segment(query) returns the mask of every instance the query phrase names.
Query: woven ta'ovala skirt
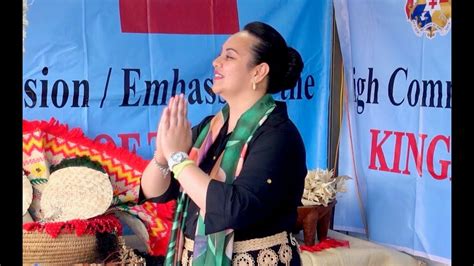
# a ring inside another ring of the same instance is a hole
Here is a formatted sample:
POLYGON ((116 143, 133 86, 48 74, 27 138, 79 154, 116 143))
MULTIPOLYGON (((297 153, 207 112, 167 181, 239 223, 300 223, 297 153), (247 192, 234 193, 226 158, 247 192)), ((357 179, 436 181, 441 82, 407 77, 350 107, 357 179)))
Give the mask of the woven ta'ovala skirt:
MULTIPOLYGON (((285 231, 268 237, 258 238, 242 241, 234 241, 233 251, 232 264, 234 266, 274 266, 278 265, 293 266, 297 266, 301 265, 300 252, 296 239, 288 232, 285 231)), ((181 259, 181 264, 184 266, 192 266, 194 241, 185 237, 184 248, 181 259)))

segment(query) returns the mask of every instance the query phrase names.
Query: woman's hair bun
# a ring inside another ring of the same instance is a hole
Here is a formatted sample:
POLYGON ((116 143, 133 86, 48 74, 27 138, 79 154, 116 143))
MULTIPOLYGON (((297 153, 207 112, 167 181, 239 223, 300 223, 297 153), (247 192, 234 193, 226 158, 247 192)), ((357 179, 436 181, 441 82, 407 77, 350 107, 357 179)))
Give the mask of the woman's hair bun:
POLYGON ((285 74, 285 78, 283 79, 285 83, 284 88, 292 88, 297 85, 296 84, 300 77, 302 71, 304 67, 304 64, 301 56, 298 51, 291 47, 288 47, 288 66, 287 70, 285 74))
POLYGON ((271 26, 265 23, 256 21, 248 24, 243 29, 254 36, 259 40, 252 46, 252 50, 254 59, 253 65, 257 65, 264 62, 268 64, 270 68, 267 92, 273 94, 295 87, 300 77, 304 64, 301 56, 298 51, 293 48, 287 46, 286 42, 279 32, 271 26))

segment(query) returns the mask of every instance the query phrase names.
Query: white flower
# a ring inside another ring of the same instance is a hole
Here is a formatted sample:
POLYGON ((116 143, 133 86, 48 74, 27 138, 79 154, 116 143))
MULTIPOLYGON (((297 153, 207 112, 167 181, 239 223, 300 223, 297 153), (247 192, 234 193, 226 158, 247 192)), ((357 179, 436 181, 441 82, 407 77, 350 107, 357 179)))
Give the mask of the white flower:
POLYGON ((334 173, 333 170, 325 170, 317 168, 316 170, 309 170, 305 179, 304 189, 302 198, 306 203, 314 205, 321 205, 326 206, 335 199, 338 192, 346 192, 345 181, 351 177, 345 176, 341 176, 333 177, 334 173))

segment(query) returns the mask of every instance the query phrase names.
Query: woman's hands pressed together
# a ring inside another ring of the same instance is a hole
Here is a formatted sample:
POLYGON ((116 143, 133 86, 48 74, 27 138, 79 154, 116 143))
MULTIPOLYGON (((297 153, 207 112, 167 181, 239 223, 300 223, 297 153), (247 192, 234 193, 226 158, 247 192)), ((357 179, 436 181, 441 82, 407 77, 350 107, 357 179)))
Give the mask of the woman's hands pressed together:
POLYGON ((183 94, 171 98, 167 107, 163 111, 157 134, 157 152, 159 148, 167 161, 172 153, 180 151, 188 153, 192 144, 192 138, 191 125, 187 117, 187 103, 183 94))
POLYGON ((145 198, 150 198, 159 196, 166 192, 170 184, 170 178, 168 166, 168 159, 173 152, 182 151, 187 153, 192 145, 192 136, 190 124, 187 118, 187 105, 183 95, 179 95, 171 98, 167 107, 164 108, 157 128, 154 157, 149 163, 145 169, 141 179, 141 186, 143 194, 145 198))

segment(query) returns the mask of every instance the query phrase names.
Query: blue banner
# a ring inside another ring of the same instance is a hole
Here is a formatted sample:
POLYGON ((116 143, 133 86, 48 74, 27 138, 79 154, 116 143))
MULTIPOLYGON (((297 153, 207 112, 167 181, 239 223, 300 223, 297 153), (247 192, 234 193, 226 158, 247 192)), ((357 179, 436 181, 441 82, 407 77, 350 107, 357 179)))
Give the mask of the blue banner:
POLYGON ((340 141, 340 153, 339 174, 351 176, 352 180, 348 184, 348 192, 341 194, 336 208, 334 224, 335 229, 367 233, 369 240, 391 246, 415 255, 446 263, 451 262, 451 97, 452 93, 451 74, 451 1, 445 0, 418 1, 410 0, 358 1, 334 0, 336 20, 343 55, 346 86, 343 123, 340 141))
POLYGON ((154 137, 161 112, 174 93, 185 93, 189 103, 189 118, 193 126, 206 116, 215 113, 223 106, 223 100, 211 91, 213 71, 211 63, 228 37, 249 22, 259 20, 274 26, 287 40, 288 44, 300 52, 305 64, 301 79, 293 89, 274 96, 277 99, 285 100, 288 104, 290 116, 302 134, 307 152, 307 163, 309 168, 327 168, 327 129, 331 47, 332 15, 332 4, 331 0, 272 1, 230 0, 214 1, 210 0, 196 1, 189 0, 173 1, 156 0, 148 1, 141 0, 67 1, 42 0, 29 2, 23 65, 23 119, 34 120, 48 120, 52 117, 72 127, 80 127, 90 138, 104 142, 110 142, 135 152, 145 158, 151 158, 154 147, 154 137))

